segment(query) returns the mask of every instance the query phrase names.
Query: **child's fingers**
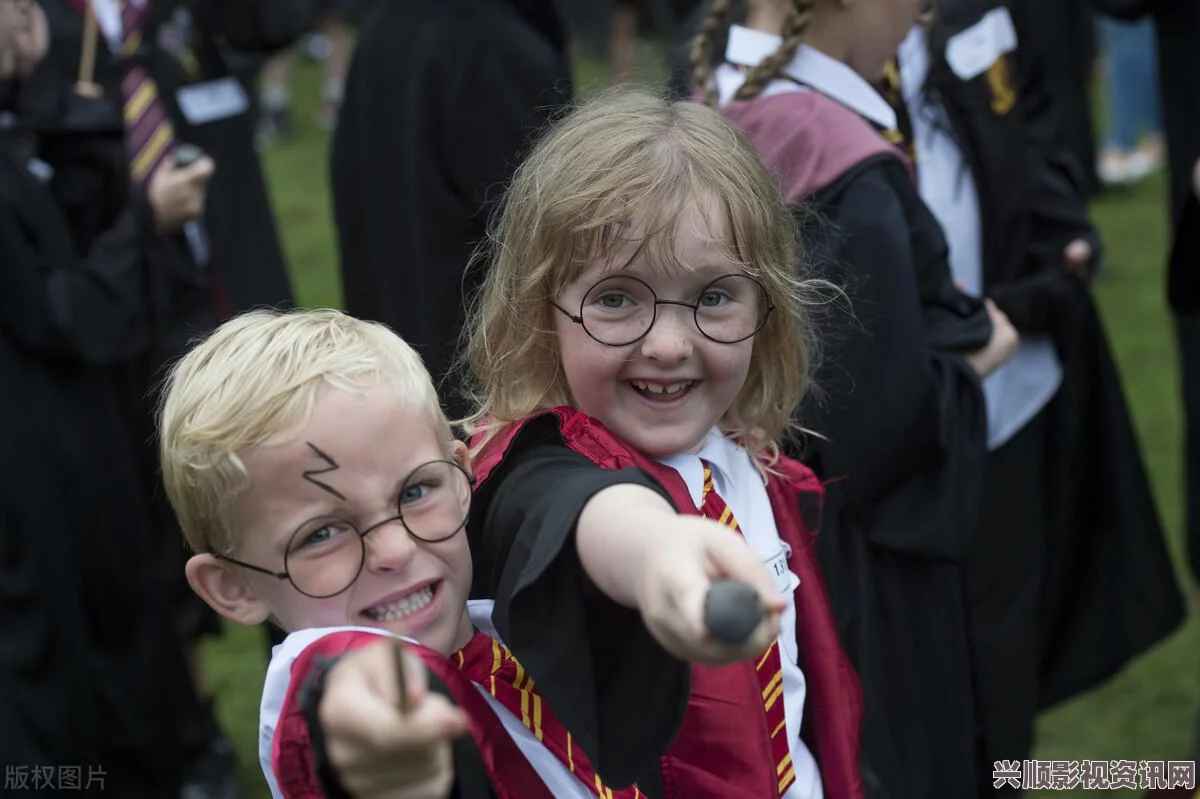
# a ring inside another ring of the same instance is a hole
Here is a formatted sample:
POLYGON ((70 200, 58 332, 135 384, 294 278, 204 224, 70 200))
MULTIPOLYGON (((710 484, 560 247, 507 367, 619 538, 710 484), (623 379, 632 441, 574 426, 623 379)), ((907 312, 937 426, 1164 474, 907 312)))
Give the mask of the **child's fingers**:
POLYGON ((720 579, 736 580, 745 583, 755 590, 764 609, 769 613, 782 612, 786 607, 786 598, 776 586, 766 565, 745 544, 740 538, 716 542, 712 554, 720 579))

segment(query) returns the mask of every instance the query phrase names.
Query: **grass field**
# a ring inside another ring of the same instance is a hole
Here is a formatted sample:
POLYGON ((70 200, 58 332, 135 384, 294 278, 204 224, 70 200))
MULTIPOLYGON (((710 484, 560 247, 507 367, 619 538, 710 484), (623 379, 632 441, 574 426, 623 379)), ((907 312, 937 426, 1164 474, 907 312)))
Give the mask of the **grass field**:
MULTIPOLYGON (((1128 192, 1099 201, 1093 213, 1103 233, 1108 254, 1107 269, 1095 286, 1121 368, 1161 512, 1169 529, 1177 563, 1182 564, 1180 474, 1181 431, 1174 346, 1165 305, 1162 268, 1166 239, 1162 180, 1156 177, 1128 192)), ((1200 685, 1196 625, 1193 621, 1098 690, 1045 713, 1039 724, 1038 758, 1066 760, 1101 759, 1153 760, 1188 759, 1200 685)), ((298 74, 295 89, 295 137, 271 146, 264 160, 300 303, 309 306, 338 306, 340 299, 328 190, 328 136, 317 131, 314 121, 319 86, 316 71, 307 64, 298 74)), ((219 714, 238 748, 247 797, 268 797, 256 759, 257 710, 265 659, 265 641, 259 630, 231 629, 221 638, 206 646, 207 672, 218 697, 219 714)), ((603 78, 594 68, 584 68, 581 84, 585 89, 603 78)))

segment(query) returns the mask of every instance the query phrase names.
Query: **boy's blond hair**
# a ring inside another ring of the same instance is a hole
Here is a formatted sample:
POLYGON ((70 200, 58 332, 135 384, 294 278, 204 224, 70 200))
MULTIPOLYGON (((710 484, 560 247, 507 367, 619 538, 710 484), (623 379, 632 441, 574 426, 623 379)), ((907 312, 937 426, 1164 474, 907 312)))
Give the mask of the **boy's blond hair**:
POLYGON ((353 318, 335 310, 290 311, 258 310, 241 315, 220 326, 176 363, 165 380, 158 411, 161 465, 166 492, 192 551, 230 554, 236 544, 231 522, 233 504, 250 483, 240 455, 253 447, 302 426, 310 416, 319 389, 325 385, 356 394, 388 380, 403 400, 424 411, 448 450, 453 437, 429 375, 417 353, 386 326, 353 318))
POLYGON ((464 352, 478 411, 466 422, 472 431, 487 417, 485 440, 509 423, 542 408, 573 404, 559 356, 550 300, 598 259, 607 259, 631 239, 636 215, 645 232, 636 243, 657 264, 675 264, 670 254, 683 219, 694 219, 689 210, 725 214, 732 241, 715 242, 733 262, 762 283, 775 309, 755 338, 747 381, 720 424, 728 434, 739 436, 751 453, 770 462, 808 386, 813 357, 802 301, 805 285, 798 277, 797 227, 777 186, 749 143, 714 110, 693 102, 673 103, 640 90, 618 90, 587 103, 551 128, 518 169, 490 231, 487 273, 465 336, 464 352))

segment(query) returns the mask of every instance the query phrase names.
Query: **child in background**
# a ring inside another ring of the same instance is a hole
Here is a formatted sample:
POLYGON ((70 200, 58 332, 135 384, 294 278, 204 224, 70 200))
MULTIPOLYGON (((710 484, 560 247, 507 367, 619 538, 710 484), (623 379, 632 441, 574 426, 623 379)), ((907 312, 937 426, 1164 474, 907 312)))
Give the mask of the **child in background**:
POLYGON ((848 290, 857 322, 827 341, 829 356, 817 376, 824 398, 805 407, 802 420, 814 433, 796 451, 828 485, 818 553, 829 578, 840 629, 862 680, 866 711, 863 740, 864 770, 873 795, 912 797, 968 796, 974 791, 974 693, 963 562, 974 532, 986 462, 986 408, 979 381, 1012 356, 1019 339, 1007 317, 993 305, 957 291, 948 265, 946 241, 938 221, 920 199, 905 152, 895 112, 873 85, 922 10, 920 0, 751 0, 745 25, 728 25, 731 2, 718 0, 694 45, 694 86, 745 132, 783 184, 787 200, 806 223, 814 261, 822 274, 848 290), (714 47, 728 36, 723 54, 714 47))
MULTIPOLYGON (((491 632, 490 602, 467 607, 473 565, 465 534, 471 491, 465 445, 453 439, 429 375, 412 349, 385 327, 329 311, 282 314, 262 310, 229 321, 185 356, 170 373, 160 411, 161 459, 167 492, 194 554, 187 566, 188 582, 223 617, 251 626, 269 619, 290 634, 273 655, 263 696, 259 746, 264 772, 275 796, 310 797, 393 790, 414 793, 459 779, 460 795, 587 797, 609 792, 607 774, 634 776, 652 769, 681 719, 687 686, 685 665, 667 653, 718 663, 751 655, 776 633, 778 615, 768 612, 743 647, 717 645, 705 633, 699 606, 711 580, 730 576, 756 585, 766 607, 778 606, 766 571, 737 538, 714 523, 684 523, 673 517, 663 491, 638 472, 615 474, 577 495, 577 547, 548 558, 577 570, 580 580, 562 590, 573 595, 585 579, 600 590, 589 596, 597 629, 581 628, 576 637, 635 650, 639 657, 614 664, 592 688, 601 721, 638 716, 639 730, 594 740, 595 718, 574 740, 543 701, 544 681, 534 685, 491 632), (348 656, 327 675, 326 659, 396 636, 419 640, 409 650, 443 683, 460 710, 423 690, 424 672, 409 655, 411 709, 402 713, 394 655, 380 645, 348 656), (605 522, 619 513, 628 513, 628 541, 616 552, 605 522), (449 741, 466 729, 478 749, 458 746, 452 761, 449 741), (653 701, 622 688, 642 681, 655 686, 653 701), (648 530, 662 527, 669 543, 651 548, 648 530), (637 616, 640 611, 663 646, 656 643, 637 616)), ((498 535, 485 503, 474 523, 487 535, 498 535)))
MULTIPOLYGON (((564 487, 603 479, 614 470, 637 467, 658 479, 682 519, 703 515, 736 529, 769 568, 785 606, 781 633, 753 663, 693 668, 687 719, 661 766, 663 796, 848 798, 862 796, 857 762, 860 704, 857 681, 839 643, 812 541, 821 501, 821 487, 809 469, 779 454, 778 444, 805 392, 812 347, 802 310, 794 224, 773 182, 747 142, 718 113, 694 103, 673 104, 640 92, 616 92, 578 110, 548 131, 516 173, 493 231, 493 256, 470 330, 467 354, 477 387, 479 411, 473 416, 479 495, 504 522, 472 539, 481 591, 523 586, 513 598, 496 595, 497 630, 536 680, 556 679, 545 695, 566 714, 581 691, 558 694, 575 624, 590 613, 586 602, 551 603, 550 592, 573 575, 537 573, 545 555, 572 544, 571 514, 559 504, 564 487), (517 617, 535 606, 536 626, 517 617)), ((614 646, 588 655, 600 665, 636 654, 614 646)), ((625 520, 614 517, 608 531, 610 545, 626 535, 625 520)), ((660 547, 669 545, 658 528, 646 531, 660 547)))

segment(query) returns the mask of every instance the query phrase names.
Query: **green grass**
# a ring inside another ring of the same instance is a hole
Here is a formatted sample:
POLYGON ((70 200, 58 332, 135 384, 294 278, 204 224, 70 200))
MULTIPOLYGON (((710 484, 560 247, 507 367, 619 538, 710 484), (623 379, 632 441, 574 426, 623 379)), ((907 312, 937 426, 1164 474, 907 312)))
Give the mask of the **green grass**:
MULTIPOLYGON (((1164 299, 1163 264, 1167 238, 1161 179, 1156 178, 1126 193, 1105 198, 1094 207, 1094 215, 1104 234, 1109 267, 1095 286, 1118 359, 1159 504, 1178 563, 1182 565, 1180 477, 1181 433, 1174 345, 1164 299)), ((1039 723, 1038 758, 1068 760, 1099 759, 1188 759, 1200 685, 1196 630, 1194 621, 1099 689, 1044 714, 1039 723)), ((264 158, 274 203, 300 303, 307 306, 338 306, 340 293, 328 192, 328 136, 317 131, 314 121, 319 90, 317 71, 306 64, 298 72, 294 94, 295 138, 272 145, 264 158)), ((207 675, 217 695, 220 718, 237 746, 248 797, 268 797, 257 762, 257 713, 265 660, 265 642, 260 631, 230 627, 222 638, 206 644, 207 675)), ((579 84, 587 90, 603 84, 603 72, 593 64, 582 66, 579 84)))

